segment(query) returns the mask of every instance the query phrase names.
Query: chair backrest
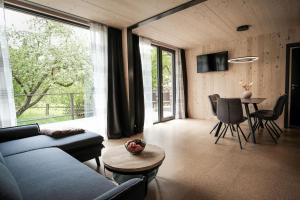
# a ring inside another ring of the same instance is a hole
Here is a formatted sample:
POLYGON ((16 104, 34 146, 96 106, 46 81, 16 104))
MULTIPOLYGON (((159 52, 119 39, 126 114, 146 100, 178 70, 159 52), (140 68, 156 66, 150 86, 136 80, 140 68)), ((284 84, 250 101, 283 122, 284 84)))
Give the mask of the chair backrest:
POLYGON ((221 98, 218 100, 217 107, 217 116, 220 121, 224 123, 233 124, 238 124, 244 121, 243 112, 242 106, 241 99, 237 98, 221 98))
POLYGON ((275 116, 277 120, 283 112, 284 108, 285 105, 288 99, 287 95, 285 94, 281 96, 277 99, 277 100, 275 105, 273 109, 274 116, 275 116))
POLYGON ((212 111, 215 116, 217 115, 217 102, 219 98, 220 100, 220 95, 218 94, 215 94, 207 96, 209 97, 209 101, 210 101, 212 111))

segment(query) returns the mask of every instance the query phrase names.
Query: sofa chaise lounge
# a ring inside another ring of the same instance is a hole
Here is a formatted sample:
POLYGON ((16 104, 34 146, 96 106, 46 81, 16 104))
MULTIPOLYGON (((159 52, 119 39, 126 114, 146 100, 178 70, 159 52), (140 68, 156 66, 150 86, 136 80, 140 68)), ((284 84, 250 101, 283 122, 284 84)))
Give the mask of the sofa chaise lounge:
POLYGON ((0 129, 0 199, 15 200, 23 199, 38 200, 42 199, 77 200, 106 200, 110 199, 137 200, 144 199, 145 191, 145 182, 141 179, 132 179, 118 186, 81 162, 91 159, 100 157, 101 153, 103 137, 94 133, 89 132, 57 139, 44 135, 40 135, 38 125, 31 125, 0 129))

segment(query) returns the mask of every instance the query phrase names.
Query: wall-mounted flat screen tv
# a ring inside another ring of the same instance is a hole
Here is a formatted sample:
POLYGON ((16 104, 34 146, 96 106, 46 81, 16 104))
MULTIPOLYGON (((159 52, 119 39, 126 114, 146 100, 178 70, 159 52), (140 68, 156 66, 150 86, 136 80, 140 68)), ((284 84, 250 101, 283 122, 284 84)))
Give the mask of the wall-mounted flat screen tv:
POLYGON ((224 51, 224 52, 213 53, 211 54, 201 55, 197 56, 197 73, 209 72, 216 71, 224 71, 228 70, 228 51, 224 51))

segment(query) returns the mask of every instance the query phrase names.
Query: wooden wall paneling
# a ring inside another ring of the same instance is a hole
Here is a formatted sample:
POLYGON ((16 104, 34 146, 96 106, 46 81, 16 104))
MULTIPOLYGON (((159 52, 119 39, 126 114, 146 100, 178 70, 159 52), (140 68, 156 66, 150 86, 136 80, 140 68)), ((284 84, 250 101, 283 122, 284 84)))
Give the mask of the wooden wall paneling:
MULTIPOLYGON (((189 94, 188 110, 192 118, 205 119, 212 119, 213 117, 211 113, 207 95, 215 93, 219 93, 223 97, 239 97, 243 91, 242 87, 237 83, 242 79, 245 81, 253 81, 254 85, 252 90, 254 97, 265 97, 268 99, 258 107, 268 109, 272 109, 278 96, 285 92, 285 47, 287 43, 300 41, 300 27, 295 27, 281 32, 277 32, 248 37, 236 40, 223 42, 212 42, 211 44, 200 46, 187 50, 187 67, 189 86, 188 90, 189 94), (229 71, 221 72, 196 73, 196 56, 202 54, 215 52, 228 50, 230 57, 236 57, 246 55, 256 55, 260 57, 257 62, 245 64, 229 64, 229 71)), ((280 120, 281 127, 283 124, 283 116, 280 120)))

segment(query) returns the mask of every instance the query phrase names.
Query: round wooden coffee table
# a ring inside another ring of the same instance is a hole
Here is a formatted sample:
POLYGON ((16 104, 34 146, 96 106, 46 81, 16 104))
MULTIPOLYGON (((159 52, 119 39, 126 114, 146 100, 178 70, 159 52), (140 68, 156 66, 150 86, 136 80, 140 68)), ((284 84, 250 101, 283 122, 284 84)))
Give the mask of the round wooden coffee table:
POLYGON ((128 179, 133 178, 137 176, 143 176, 147 182, 155 178, 158 169, 162 163, 165 157, 165 153, 163 149, 155 145, 147 144, 143 152, 137 155, 134 155, 127 151, 123 145, 110 148, 105 152, 104 152, 102 156, 102 160, 104 164, 104 168, 114 173, 114 180, 116 176, 120 181, 116 180, 116 182, 121 183, 128 179), (122 177, 126 177, 122 181, 122 177))

